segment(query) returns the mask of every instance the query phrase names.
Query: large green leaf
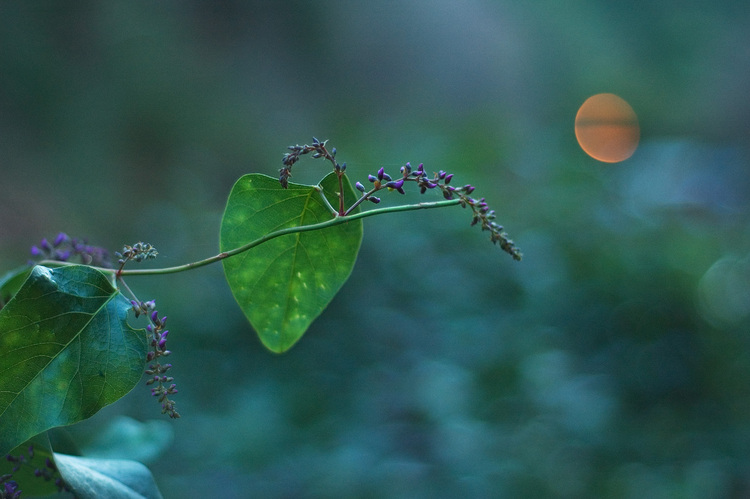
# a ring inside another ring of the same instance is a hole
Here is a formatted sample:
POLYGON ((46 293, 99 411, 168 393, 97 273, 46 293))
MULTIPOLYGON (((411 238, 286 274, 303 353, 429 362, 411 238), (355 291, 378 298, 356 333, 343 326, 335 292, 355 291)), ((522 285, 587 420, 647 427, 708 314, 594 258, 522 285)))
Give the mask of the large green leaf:
MULTIPOLYGON (((313 321, 327 306, 350 275, 358 253, 362 237, 362 221, 357 220, 320 230, 296 233, 278 237, 240 254, 223 260, 225 275, 235 298, 265 346, 273 352, 281 353, 290 348, 305 332, 313 321)), ((286 228, 313 224, 330 220, 333 216, 314 186, 290 183, 287 190, 281 187, 277 179, 258 174, 249 174, 240 178, 232 189, 222 221, 220 243, 221 250, 226 251, 239 247, 275 231, 286 228)), ((332 206, 338 206, 338 180, 332 172, 320 184, 332 206)), ((357 199, 348 180, 343 177, 346 205, 357 199)))
POLYGON ((52 269, 37 265, 16 294, 0 312, 0 456, 34 435, 56 426, 68 425, 89 417, 129 392, 141 378, 147 349, 146 331, 133 329, 126 320, 131 304, 113 285, 105 274, 86 266, 71 266, 52 269))

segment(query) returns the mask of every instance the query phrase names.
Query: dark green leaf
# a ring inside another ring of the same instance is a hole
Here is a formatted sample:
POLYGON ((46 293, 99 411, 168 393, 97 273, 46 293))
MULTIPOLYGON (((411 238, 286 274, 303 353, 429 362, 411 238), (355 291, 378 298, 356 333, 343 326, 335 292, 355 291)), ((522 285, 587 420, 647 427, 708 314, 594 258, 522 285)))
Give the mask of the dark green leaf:
POLYGON ((37 265, 14 297, 0 312, 0 456, 34 435, 56 426, 68 425, 89 417, 129 392, 141 378, 146 356, 147 344, 145 331, 133 329, 126 320, 131 304, 113 285, 105 274, 86 266, 70 266, 53 269, 37 265))
POLYGON ((55 462, 64 481, 78 499, 160 499, 162 495, 158 489, 151 473, 147 467, 135 461, 84 458, 55 453, 55 462))
MULTIPOLYGON (((327 306, 350 275, 358 253, 362 237, 362 221, 358 220, 324 229, 285 235, 269 241, 241 254, 223 260, 225 275, 235 298, 265 346, 272 351, 279 353, 286 351, 303 335, 313 321, 327 306)), ((235 249, 279 229, 320 223, 331 219, 333 215, 314 186, 289 183, 288 189, 282 189, 277 179, 257 174, 249 174, 240 178, 232 189, 222 221, 220 246, 222 251, 235 249)), ((338 207, 338 179, 332 172, 320 184, 331 205, 338 207)), ((345 176, 343 184, 347 206, 357 198, 348 180, 345 176)))

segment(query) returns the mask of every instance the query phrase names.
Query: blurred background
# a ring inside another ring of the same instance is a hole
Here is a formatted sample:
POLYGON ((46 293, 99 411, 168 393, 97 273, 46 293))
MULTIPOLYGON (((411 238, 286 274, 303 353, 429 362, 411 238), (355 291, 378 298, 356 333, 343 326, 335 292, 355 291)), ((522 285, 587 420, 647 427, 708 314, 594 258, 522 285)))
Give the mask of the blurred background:
MULTIPOLYGON (((264 350, 231 296, 219 265, 159 278, 131 278, 129 284, 143 301, 152 298, 169 318, 180 420, 165 420, 145 385, 69 432, 86 455, 141 459, 149 465, 165 497, 747 497, 750 493, 750 150, 750 12, 741 1, 579 2, 442 1, 266 1, 200 2, 3 2, 0 6, 0 270, 25 264, 30 246, 63 231, 113 251, 143 239, 159 248, 158 266, 173 266, 218 253, 218 227, 227 196, 236 178, 250 171, 276 175, 287 145, 328 138, 354 182, 383 166, 394 174, 405 161, 455 173, 455 182, 475 184, 525 255, 519 264, 490 243, 461 208, 367 218, 362 249, 350 281, 298 344, 281 357, 264 350), (628 101, 639 117, 642 141, 632 158, 617 164, 599 163, 580 150, 572 129, 577 109, 589 95, 611 92, 628 101)), ((294 182, 315 183, 327 172, 327 165, 306 158, 294 168, 294 182)))

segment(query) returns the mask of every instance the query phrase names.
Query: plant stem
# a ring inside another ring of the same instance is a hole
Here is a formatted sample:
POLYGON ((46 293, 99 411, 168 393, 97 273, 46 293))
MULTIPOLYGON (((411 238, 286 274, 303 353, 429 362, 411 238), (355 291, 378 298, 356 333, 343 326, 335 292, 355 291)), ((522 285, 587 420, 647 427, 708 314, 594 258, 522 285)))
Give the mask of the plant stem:
MULTIPOLYGON (((138 275, 154 275, 175 273, 201 267, 244 252, 277 237, 290 234, 323 229, 359 219, 382 214, 445 207, 460 204, 459 199, 429 202, 372 209, 345 216, 338 216, 326 221, 315 224, 284 228, 270 233, 245 245, 202 260, 178 266, 155 269, 125 269, 119 272, 119 276, 138 275)), ((97 268, 102 272, 115 273, 114 269, 97 268)))

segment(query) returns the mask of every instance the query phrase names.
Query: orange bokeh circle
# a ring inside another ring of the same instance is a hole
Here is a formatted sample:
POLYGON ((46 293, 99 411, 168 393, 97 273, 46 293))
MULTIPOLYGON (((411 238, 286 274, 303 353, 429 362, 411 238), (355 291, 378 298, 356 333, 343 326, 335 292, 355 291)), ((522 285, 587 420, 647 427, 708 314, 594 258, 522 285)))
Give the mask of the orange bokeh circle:
POLYGON ((586 153, 593 158, 603 162, 613 163, 622 161, 630 157, 636 150, 640 137, 640 131, 637 116, 630 105, 623 99, 613 94, 603 93, 588 98, 581 106, 575 118, 575 134, 579 144, 586 153))

